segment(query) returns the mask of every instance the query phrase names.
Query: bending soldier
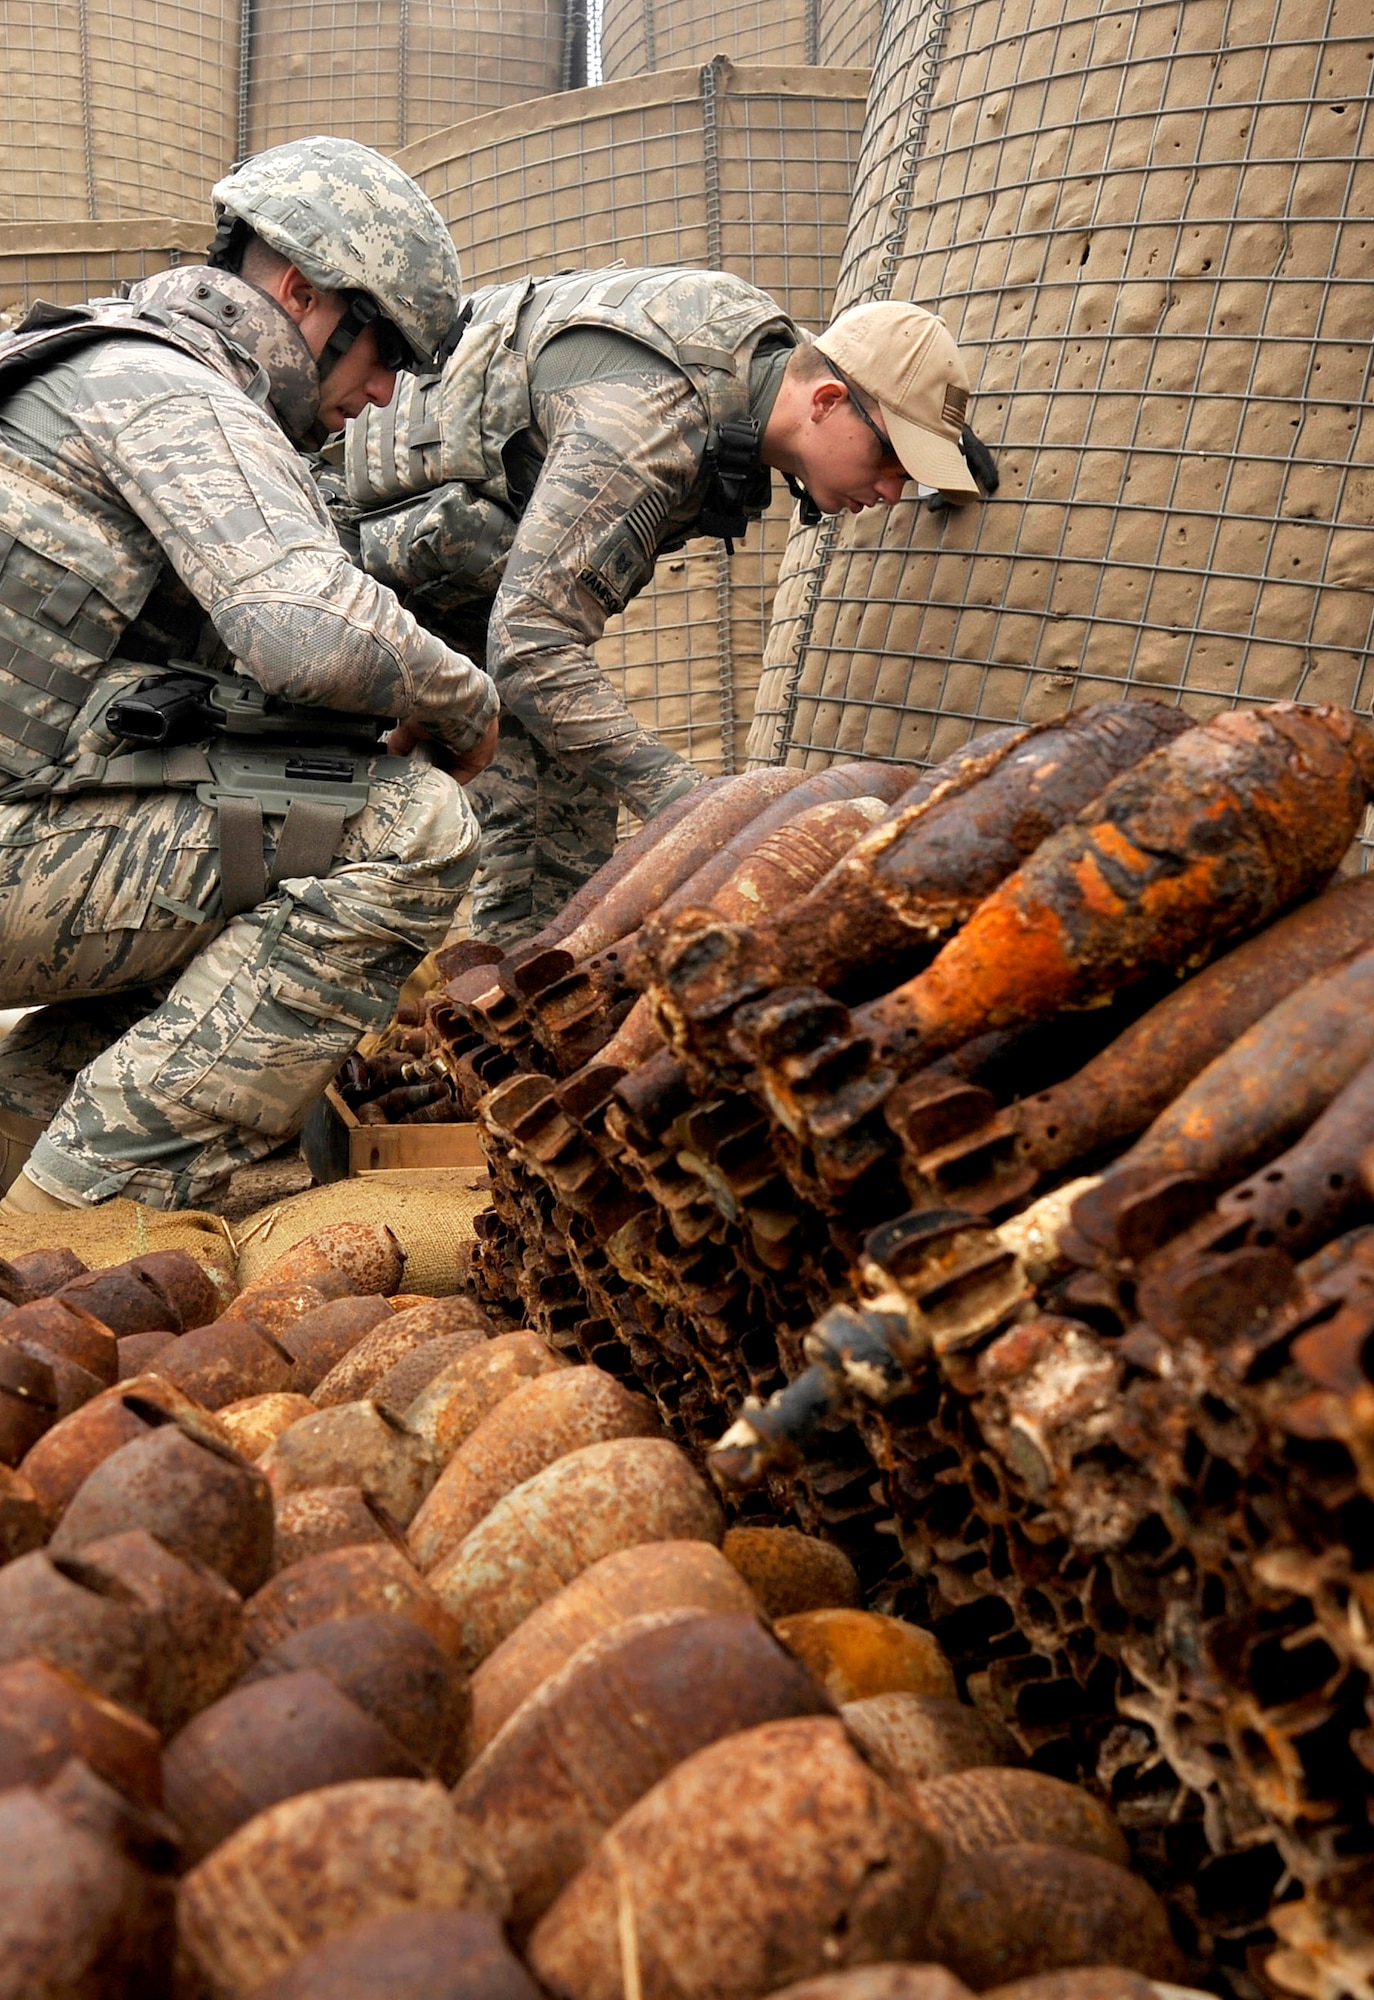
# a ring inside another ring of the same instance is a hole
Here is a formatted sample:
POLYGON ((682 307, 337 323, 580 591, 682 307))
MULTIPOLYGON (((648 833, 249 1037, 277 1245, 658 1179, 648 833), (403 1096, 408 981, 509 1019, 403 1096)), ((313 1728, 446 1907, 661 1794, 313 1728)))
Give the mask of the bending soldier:
POLYGON ((908 476, 960 498, 980 492, 961 451, 969 384, 958 350, 941 321, 917 306, 883 303, 852 309, 812 346, 769 296, 726 272, 657 268, 601 271, 485 288, 472 298, 461 343, 436 381, 411 383, 387 412, 367 411, 350 428, 346 457, 349 505, 360 511, 361 558, 368 572, 400 589, 423 620, 460 637, 478 656, 486 623, 486 662, 502 698, 501 738, 494 765, 469 793, 483 827, 482 863, 473 890, 477 934, 507 946, 539 928, 612 852, 618 807, 649 818, 698 780, 694 768, 634 721, 592 657, 606 621, 650 580, 658 556, 695 534, 738 538, 769 504, 771 468, 824 513, 895 502, 908 476))
POLYGON ((0 1005, 45 1003, 0 1044, 0 1131, 8 1147, 9 1207, 94 1203, 123 1192, 163 1208, 193 1203, 290 1134, 360 1035, 390 1019, 407 972, 443 937, 476 858, 477 828, 456 778, 475 775, 495 748, 493 684, 347 560, 298 449, 391 396, 398 368, 436 367, 453 333, 460 279, 452 243, 436 209, 393 163, 355 142, 313 137, 263 153, 215 187, 218 228, 208 267, 179 268, 138 285, 129 298, 67 311, 38 306, 0 348, 0 1005), (410 757, 384 754, 389 717, 436 746, 410 757))

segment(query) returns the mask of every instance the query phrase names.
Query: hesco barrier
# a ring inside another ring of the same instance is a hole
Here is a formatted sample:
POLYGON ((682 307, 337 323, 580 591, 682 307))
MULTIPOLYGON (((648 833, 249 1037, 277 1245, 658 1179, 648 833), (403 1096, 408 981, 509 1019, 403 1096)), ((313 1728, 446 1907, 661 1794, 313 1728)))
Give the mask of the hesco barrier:
POLYGON ((119 223, 55 223, 40 228, 33 225, 0 226, 0 315, 17 316, 37 299, 71 305, 110 292, 119 281, 132 283, 181 262, 202 262, 210 233, 208 220, 162 221, 145 219, 119 223))
POLYGON ((827 66, 866 66, 871 64, 882 9, 881 0, 736 0, 736 4, 712 7, 701 0, 604 0, 601 28, 602 69, 607 81, 710 59, 718 52, 741 64, 800 63, 827 66))
POLYGON ((239 92, 240 0, 77 0, 42 6, 35 0, 0 0, 0 46, 4 49, 5 79, 0 125, 0 224, 200 213, 210 183, 226 171, 236 151, 239 92))
POLYGON ((1367 220, 1374 183, 1368 104, 1350 86, 1369 66, 1368 16, 1346 0, 1282 0, 1244 17, 1211 0, 1180 8, 1147 0, 1104 11, 1037 0, 897 1, 879 46, 837 299, 908 298, 941 310, 968 356, 975 392, 970 420, 997 452, 1003 484, 996 502, 937 517, 916 504, 826 527, 791 548, 749 753, 756 761, 827 762, 835 753, 936 758, 984 724, 1043 717, 1121 690, 1162 695, 1201 715, 1243 699, 1335 700, 1364 708, 1374 586, 1374 418, 1367 414, 1373 296, 1367 220))
MULTIPOLYGON (((721 59, 697 69, 678 70, 572 93, 459 125, 399 155, 450 222, 469 283, 609 262, 668 263, 727 268, 764 288, 798 319, 813 328, 824 323, 846 228, 850 187, 868 79, 867 71, 796 67, 741 69, 721 59)), ((706 770, 732 769, 742 752, 759 676, 771 591, 788 528, 783 500, 731 561, 718 543, 697 542, 662 565, 655 581, 611 628, 598 655, 640 719, 706 770)))
POLYGON ((564 9, 561 0, 502 1, 480 8, 473 0, 293 0, 262 0, 254 7, 247 67, 247 141, 251 151, 319 130, 353 138, 391 152, 464 118, 560 90, 565 78, 564 9))

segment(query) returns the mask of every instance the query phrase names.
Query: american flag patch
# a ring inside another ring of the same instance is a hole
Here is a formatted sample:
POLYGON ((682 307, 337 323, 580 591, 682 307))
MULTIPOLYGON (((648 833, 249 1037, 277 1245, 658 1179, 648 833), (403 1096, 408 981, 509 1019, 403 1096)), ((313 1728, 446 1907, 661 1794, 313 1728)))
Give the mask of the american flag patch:
POLYGON ((961 429, 965 423, 969 399, 969 392, 953 384, 946 386, 943 408, 943 416, 946 423, 961 429))

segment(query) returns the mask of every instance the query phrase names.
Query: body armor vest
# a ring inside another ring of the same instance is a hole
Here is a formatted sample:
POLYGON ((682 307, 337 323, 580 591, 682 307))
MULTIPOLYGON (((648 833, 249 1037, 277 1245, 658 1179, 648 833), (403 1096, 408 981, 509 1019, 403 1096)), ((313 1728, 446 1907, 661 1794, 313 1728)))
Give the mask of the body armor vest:
POLYGON ((528 279, 485 288, 474 295, 461 341, 439 377, 404 378, 387 409, 370 408, 348 426, 347 467, 350 501, 366 511, 388 506, 457 480, 469 488, 475 515, 490 512, 493 541, 499 540, 501 521, 509 533, 512 506, 502 452, 511 439, 532 423, 528 369, 551 339, 576 327, 599 327, 637 341, 686 374, 701 397, 709 417, 708 466, 750 421, 750 364, 765 337, 795 344, 798 330, 770 297, 730 273, 672 267, 611 268, 537 281, 528 279))
MULTIPOLYGON (((126 751, 104 726, 107 708, 149 678, 149 663, 118 660, 120 638, 142 609, 165 564, 156 538, 131 511, 100 506, 88 488, 0 442, 0 799, 96 789, 190 786, 219 813, 224 913, 249 907, 267 892, 262 813, 287 812, 273 876, 325 872, 346 819, 368 800, 367 768, 335 753, 323 710, 278 711, 270 728, 255 722, 261 691, 243 682, 239 690, 259 699, 236 703, 233 682, 207 675, 243 717, 226 716, 226 733, 206 727, 201 748, 186 742, 126 751), (246 739, 289 735, 290 750, 246 739), (315 734, 325 739, 323 760, 305 755, 315 734)), ((74 309, 37 304, 17 329, 0 337, 0 407, 31 378, 98 340, 133 337, 169 346, 232 381, 260 406, 272 402, 276 382, 257 358, 235 340, 236 323, 261 306, 261 294, 229 273, 188 271, 168 274, 164 289, 188 294, 171 312, 156 304, 104 299, 74 309)), ((368 719, 350 715, 355 757, 372 755, 381 724, 361 743, 368 719)))

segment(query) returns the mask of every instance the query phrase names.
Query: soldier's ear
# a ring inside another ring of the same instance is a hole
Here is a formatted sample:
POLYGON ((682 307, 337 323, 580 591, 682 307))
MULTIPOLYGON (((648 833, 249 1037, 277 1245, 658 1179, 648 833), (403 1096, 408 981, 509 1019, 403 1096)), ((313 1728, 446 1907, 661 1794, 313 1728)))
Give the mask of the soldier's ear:
POLYGON ((831 377, 817 381, 811 388, 810 413, 813 422, 822 422, 837 407, 848 402, 848 392, 844 385, 831 377))
POLYGON ((318 287, 294 263, 286 263, 276 274, 274 280, 265 287, 297 325, 301 324, 319 302, 321 295, 318 287))

